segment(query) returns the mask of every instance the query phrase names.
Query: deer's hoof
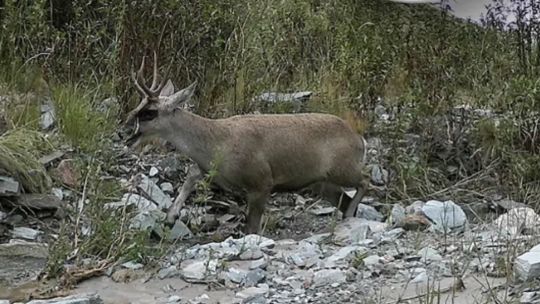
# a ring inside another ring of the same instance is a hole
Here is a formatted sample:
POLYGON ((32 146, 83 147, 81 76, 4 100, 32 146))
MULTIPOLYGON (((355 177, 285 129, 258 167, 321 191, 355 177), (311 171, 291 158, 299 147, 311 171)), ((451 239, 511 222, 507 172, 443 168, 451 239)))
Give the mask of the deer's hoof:
POLYGON ((170 210, 167 214, 166 219, 166 223, 170 225, 174 225, 179 216, 178 215, 177 213, 172 210, 170 210))

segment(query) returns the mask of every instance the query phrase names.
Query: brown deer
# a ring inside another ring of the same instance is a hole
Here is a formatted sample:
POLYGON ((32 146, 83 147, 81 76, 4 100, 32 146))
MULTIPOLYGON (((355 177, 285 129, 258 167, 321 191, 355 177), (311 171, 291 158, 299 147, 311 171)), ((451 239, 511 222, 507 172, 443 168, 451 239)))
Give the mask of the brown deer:
POLYGON ((354 216, 358 204, 362 198, 365 187, 364 166, 366 155, 366 141, 343 120, 336 116, 318 113, 242 115, 221 119, 209 119, 195 114, 185 109, 194 94, 196 82, 175 93, 171 80, 158 82, 157 61, 155 53, 152 85, 148 88, 143 77, 144 57, 139 71, 131 77, 142 96, 140 104, 128 114, 125 124, 136 129, 126 141, 128 146, 136 147, 145 139, 160 138, 169 142, 195 162, 198 167, 193 167, 174 204, 169 210, 168 221, 174 222, 183 203, 194 187, 196 180, 213 167, 218 171, 212 182, 226 191, 242 191, 247 197, 248 207, 246 233, 259 233, 266 202, 273 192, 297 191, 310 187, 331 201, 338 204, 345 217, 354 216), (356 193, 352 199, 344 195, 342 187, 356 188, 356 193))

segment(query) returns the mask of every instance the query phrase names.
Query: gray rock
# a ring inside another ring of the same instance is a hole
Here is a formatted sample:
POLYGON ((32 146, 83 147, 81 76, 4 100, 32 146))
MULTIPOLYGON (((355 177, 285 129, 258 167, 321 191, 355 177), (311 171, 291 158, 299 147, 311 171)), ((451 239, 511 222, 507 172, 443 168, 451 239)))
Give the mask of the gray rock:
POLYGON ((242 299, 242 303, 253 303, 252 301, 257 298, 264 297, 269 291, 270 290, 268 285, 264 284, 260 284, 256 287, 250 287, 245 289, 241 291, 236 294, 236 297, 242 299))
POLYGON ((26 304, 100 304, 104 303, 100 296, 96 294, 83 294, 81 295, 74 295, 66 297, 50 299, 46 300, 32 300, 26 304))
POLYGON ((512 209, 506 213, 498 217, 493 223, 499 233, 505 234, 508 236, 515 237, 523 232, 530 231, 534 231, 538 226, 540 222, 540 216, 536 214, 534 210, 528 207, 522 208, 521 207, 512 209))
POLYGON ((247 272, 243 270, 236 268, 233 267, 229 268, 226 274, 227 278, 231 281, 238 284, 242 283, 245 281, 247 274, 247 272))
POLYGON ((149 174, 150 177, 156 177, 154 176, 158 175, 159 171, 156 167, 152 166, 150 169, 149 174))
POLYGON ((163 184, 162 182, 160 186, 163 191, 167 193, 174 193, 174 189, 173 185, 169 182, 164 182, 163 184))
POLYGON ((444 202, 433 200, 427 202, 422 208, 422 211, 425 215, 428 218, 434 223, 431 227, 435 230, 440 232, 463 231, 467 223, 467 219, 465 214, 461 207, 451 201, 446 201, 444 202))
POLYGON ((120 202, 107 203, 103 206, 106 208, 111 208, 115 209, 117 208, 121 208, 125 206, 136 206, 138 210, 143 211, 150 211, 157 210, 158 206, 153 202, 137 194, 131 193, 125 193, 122 198, 120 202))
POLYGON ((424 283, 428 282, 429 278, 427 272, 425 271, 420 273, 411 280, 411 283, 420 284, 420 283, 424 283))
POLYGON ((158 234, 161 238, 163 235, 163 231, 162 227, 160 223, 165 219, 166 215, 165 213, 159 210, 152 210, 148 211, 142 211, 136 214, 131 220, 129 228, 132 229, 147 230, 151 230, 158 234))
POLYGON ((17 227, 11 230, 11 236, 14 238, 24 239, 34 241, 38 239, 43 233, 42 231, 26 227, 17 227))
POLYGON ((46 265, 48 257, 48 246, 44 244, 19 240, 10 240, 9 243, 0 244, 0 282, 6 282, 8 286, 34 276, 43 271, 46 265))
POLYGON ((113 115, 117 115, 119 110, 120 110, 120 105, 118 101, 118 98, 114 97, 109 97, 101 101, 98 105, 97 110, 102 113, 109 116, 113 115))
POLYGON ((325 259, 325 263, 326 267, 331 267, 338 264, 348 263, 358 252, 364 253, 368 251, 365 247, 357 246, 347 246, 341 248, 333 254, 327 258, 325 259))
POLYGON ((316 272, 315 273, 313 279, 313 283, 314 287, 317 287, 329 285, 335 283, 344 283, 346 280, 346 275, 344 271, 337 269, 324 269, 316 272))
POLYGON ((356 218, 347 218, 339 223, 336 227, 334 233, 334 242, 341 244, 350 245, 357 244, 358 242, 367 238, 369 231, 369 226, 364 220, 356 218))
POLYGON ((167 298, 167 303, 177 303, 181 302, 182 298, 180 296, 176 295, 172 295, 167 298))
POLYGON ((249 267, 251 269, 266 269, 268 265, 268 263, 267 261, 264 257, 262 258, 252 261, 249 267))
POLYGON ((405 233, 405 230, 402 228, 396 228, 389 231, 386 231, 383 235, 381 239, 381 242, 386 243, 390 243, 396 241, 399 237, 405 233))
POLYGON ((253 269, 255 270, 248 271, 245 276, 243 283, 245 286, 250 287, 255 286, 260 283, 264 281, 266 277, 266 273, 264 270, 260 269, 253 269))
POLYGON ((363 260, 364 265, 368 267, 372 267, 380 263, 381 259, 381 257, 377 255, 372 255, 365 257, 363 260))
POLYGON ((336 207, 317 207, 312 209, 311 208, 310 213, 311 213, 318 216, 330 215, 331 214, 336 210, 336 207))
POLYGON ((422 201, 415 201, 410 205, 405 208, 406 214, 423 214, 422 211, 423 206, 424 208, 425 203, 422 201))
POLYGON ((530 291, 526 292, 523 292, 522 297, 521 295, 519 303, 522 304, 539 304, 540 302, 540 291, 530 291))
POLYGON ((0 176, 0 197, 3 196, 15 196, 19 194, 20 192, 20 186, 18 182, 14 179, 10 177, 4 176, 0 176))
POLYGON ((177 219, 169 234, 168 239, 172 241, 173 240, 179 240, 192 238, 193 234, 189 228, 179 219, 177 219))
POLYGON ((144 174, 139 174, 139 181, 137 185, 137 188, 147 195, 151 200, 157 204, 160 209, 168 209, 172 205, 172 201, 170 197, 163 192, 159 187, 144 174))
POLYGON ((180 272, 183 278, 189 281, 201 281, 208 276, 215 275, 217 270, 218 264, 218 260, 197 260, 193 261, 187 261, 183 263, 180 272))
POLYGON ((43 105, 42 103, 41 107, 40 126, 42 130, 48 130, 54 126, 55 122, 55 111, 53 103, 49 100, 47 100, 43 105))
POLYGON ((390 222, 392 224, 396 224, 400 223, 405 219, 406 215, 406 211, 404 207, 399 204, 394 204, 391 211, 390 222))
POLYGON ((219 243, 215 242, 202 245, 196 245, 186 250, 185 253, 186 258, 191 259, 211 258, 228 259, 237 259, 241 254, 251 250, 261 250, 273 247, 276 243, 271 239, 256 235, 247 235, 247 236, 237 239, 230 237, 224 241, 219 243))
POLYGON ((264 254, 259 248, 249 248, 242 252, 241 253, 239 256, 240 260, 256 260, 261 258, 265 255, 264 254))
POLYGON ((419 250, 417 254, 421 257, 421 261, 425 263, 430 262, 438 262, 442 261, 442 256, 435 249, 428 247, 426 247, 419 250))
POLYGON ((356 217, 374 221, 382 221, 384 218, 384 216, 374 208, 374 207, 363 204, 358 204, 357 210, 356 213, 356 217))
POLYGON ((135 270, 141 269, 145 266, 143 264, 134 262, 133 261, 129 261, 124 263, 120 265, 125 268, 135 270))
POLYGON ((66 154, 62 151, 58 150, 55 151, 42 157, 39 160, 39 162, 43 165, 47 165, 52 162, 59 159, 65 155, 66 154))
POLYGON ((540 244, 531 249, 531 250, 517 257, 514 263, 514 271, 518 279, 522 281, 530 281, 535 279, 540 278, 540 244))
POLYGON ((8 218, 8 214, 4 212, 0 211, 0 222, 1 222, 8 218))
POLYGON ((175 265, 172 265, 166 268, 163 268, 158 271, 158 278, 162 279, 171 278, 176 276, 180 274, 180 273, 175 265))
POLYGON ((387 170, 382 167, 383 166, 377 165, 373 165, 371 168, 371 181, 376 185, 386 185, 388 182, 389 175, 387 170))

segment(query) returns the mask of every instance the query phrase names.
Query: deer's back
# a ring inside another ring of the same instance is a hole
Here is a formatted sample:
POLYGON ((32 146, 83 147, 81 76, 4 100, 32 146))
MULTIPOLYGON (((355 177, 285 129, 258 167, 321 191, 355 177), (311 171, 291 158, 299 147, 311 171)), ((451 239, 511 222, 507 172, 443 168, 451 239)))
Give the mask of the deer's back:
POLYGON ((220 120, 221 127, 228 130, 229 138, 225 141, 229 157, 227 169, 235 175, 245 176, 248 183, 270 174, 273 182, 277 188, 292 189, 305 186, 311 183, 328 179, 339 179, 341 183, 355 182, 358 177, 355 168, 361 164, 364 147, 360 136, 351 129, 344 120, 332 115, 324 114, 296 114, 294 115, 255 115, 237 116, 226 119, 220 120))

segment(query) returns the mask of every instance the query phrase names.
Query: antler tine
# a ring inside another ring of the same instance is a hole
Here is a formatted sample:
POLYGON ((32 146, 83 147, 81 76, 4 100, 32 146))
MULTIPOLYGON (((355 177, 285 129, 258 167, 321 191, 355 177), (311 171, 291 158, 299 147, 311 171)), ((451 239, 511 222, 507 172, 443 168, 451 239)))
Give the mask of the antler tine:
POLYGON ((156 90, 156 86, 158 83, 158 69, 157 58, 157 54, 155 50, 153 53, 154 54, 153 61, 153 77, 152 84, 150 88, 150 89, 154 91, 156 90))
POLYGON ((170 73, 171 66, 170 63, 164 75, 164 76, 161 80, 158 87, 154 90, 159 94, 165 85, 167 81, 168 77, 170 73))
POLYGON ((143 58, 141 66, 137 73, 137 82, 139 87, 144 91, 146 96, 149 97, 155 97, 157 96, 157 92, 147 87, 146 83, 145 85, 145 80, 143 76, 143 72, 145 59, 145 56, 143 56, 143 58))
POLYGON ((136 78, 136 76, 135 72, 131 72, 131 77, 137 89, 142 95, 147 97, 147 93, 146 92, 140 85, 136 78))

